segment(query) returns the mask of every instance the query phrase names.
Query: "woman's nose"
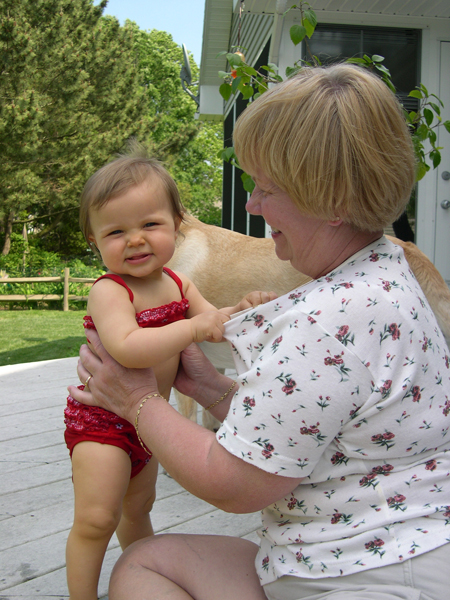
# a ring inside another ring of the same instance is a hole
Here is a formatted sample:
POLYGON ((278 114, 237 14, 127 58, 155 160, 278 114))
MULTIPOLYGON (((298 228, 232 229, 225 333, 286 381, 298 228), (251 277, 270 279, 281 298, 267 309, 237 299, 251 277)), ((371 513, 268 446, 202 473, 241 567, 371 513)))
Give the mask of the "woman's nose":
POLYGON ((255 215, 260 215, 261 213, 261 208, 260 203, 258 197, 260 196, 254 192, 253 192, 247 202, 245 207, 247 212, 250 214, 255 215))

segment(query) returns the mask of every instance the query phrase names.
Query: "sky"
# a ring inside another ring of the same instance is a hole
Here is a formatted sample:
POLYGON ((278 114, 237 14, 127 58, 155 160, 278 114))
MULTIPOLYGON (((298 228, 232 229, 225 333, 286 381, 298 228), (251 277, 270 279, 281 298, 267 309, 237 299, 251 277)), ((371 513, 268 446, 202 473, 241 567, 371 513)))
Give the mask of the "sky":
POLYGON ((174 41, 179 45, 184 44, 193 55, 196 63, 200 65, 204 15, 205 0, 110 0, 103 14, 115 16, 122 26, 127 18, 136 22, 140 29, 145 30, 155 29, 171 33, 174 41))

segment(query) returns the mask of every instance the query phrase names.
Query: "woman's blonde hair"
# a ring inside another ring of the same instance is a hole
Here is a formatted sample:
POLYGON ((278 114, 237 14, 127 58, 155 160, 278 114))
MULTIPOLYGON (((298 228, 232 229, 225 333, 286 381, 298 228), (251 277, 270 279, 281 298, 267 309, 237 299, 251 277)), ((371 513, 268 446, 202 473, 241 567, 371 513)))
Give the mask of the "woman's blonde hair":
POLYGON ((110 200, 125 193, 131 188, 139 185, 156 177, 161 181, 168 195, 174 219, 182 221, 185 210, 181 202, 178 189, 175 182, 162 163, 155 159, 145 156, 141 150, 140 154, 128 155, 122 155, 105 165, 93 174, 86 183, 81 196, 79 221, 82 232, 87 242, 92 245, 88 237, 92 234, 89 215, 92 209, 97 210, 110 200))
POLYGON ((401 215, 407 205, 415 179, 415 157, 411 138, 400 106, 394 95, 380 79, 363 68, 342 64, 323 68, 305 68, 296 76, 275 86, 249 105, 237 121, 233 135, 234 146, 241 167, 252 175, 258 168, 281 189, 287 193, 303 213, 327 220, 339 217, 361 230, 377 231, 389 225, 401 215))

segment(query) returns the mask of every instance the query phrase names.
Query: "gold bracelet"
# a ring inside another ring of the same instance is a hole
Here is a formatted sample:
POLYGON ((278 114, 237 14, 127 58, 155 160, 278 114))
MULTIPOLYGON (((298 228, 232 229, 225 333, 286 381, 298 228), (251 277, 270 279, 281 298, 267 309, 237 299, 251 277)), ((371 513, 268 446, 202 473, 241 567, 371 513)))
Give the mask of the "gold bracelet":
POLYGON ((205 410, 209 410, 216 406, 227 397, 227 396, 233 389, 236 386, 237 382, 235 381, 233 381, 233 383, 229 389, 217 400, 213 403, 205 408, 205 410))
POLYGON ((167 401, 164 397, 157 393, 153 394, 151 394, 145 397, 140 404, 135 419, 135 428, 138 440, 143 449, 151 456, 152 454, 145 445, 142 440, 139 433, 138 427, 138 423, 139 417, 141 410, 146 402, 151 398, 155 397, 159 397, 167 401))

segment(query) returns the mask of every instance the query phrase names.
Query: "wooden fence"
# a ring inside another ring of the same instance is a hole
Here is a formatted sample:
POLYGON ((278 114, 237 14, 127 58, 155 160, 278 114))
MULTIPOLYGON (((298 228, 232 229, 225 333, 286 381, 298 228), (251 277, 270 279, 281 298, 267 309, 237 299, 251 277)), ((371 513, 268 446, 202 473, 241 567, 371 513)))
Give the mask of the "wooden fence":
POLYGON ((86 301, 88 296, 83 296, 69 295, 69 283, 73 282, 78 283, 84 283, 91 284, 95 282, 96 278, 84 278, 70 277, 70 268, 65 268, 62 276, 56 277, 46 277, 0 278, 0 283, 7 284, 7 283, 60 282, 64 283, 63 295, 57 294, 46 294, 12 295, 0 295, 0 302, 23 301, 62 301, 64 311, 69 311, 69 300, 76 301, 86 301))

